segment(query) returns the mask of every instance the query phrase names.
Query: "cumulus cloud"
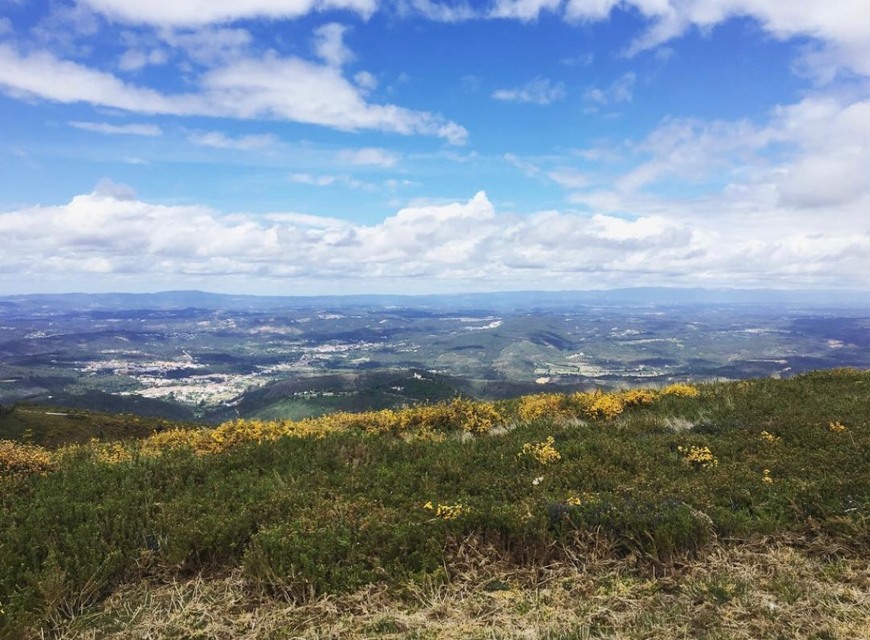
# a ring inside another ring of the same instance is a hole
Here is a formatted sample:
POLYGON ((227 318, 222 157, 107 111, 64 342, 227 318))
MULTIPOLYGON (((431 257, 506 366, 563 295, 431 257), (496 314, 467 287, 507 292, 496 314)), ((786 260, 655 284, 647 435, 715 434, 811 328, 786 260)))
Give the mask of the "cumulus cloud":
POLYGON ((344 35, 347 30, 346 26, 336 23, 331 23, 321 26, 316 29, 314 33, 314 48, 316 55, 326 63, 333 66, 340 67, 353 59, 354 55, 350 49, 344 44, 344 35))
MULTIPOLYGON (((635 162, 629 169, 611 180, 615 189, 624 193, 651 190, 676 179, 681 184, 727 185, 732 189, 752 188, 757 195, 761 193, 761 185, 783 206, 799 209, 810 209, 828 205, 847 205, 870 195, 870 99, 845 101, 822 95, 807 97, 798 103, 776 107, 766 122, 686 119, 667 118, 640 142, 628 144, 622 151, 635 162)), ((760 201, 759 208, 768 204, 760 201)))
POLYGON ((797 148, 790 162, 782 164, 773 178, 782 204, 802 208, 849 205, 870 194, 870 99, 843 104, 831 97, 808 97, 798 104, 777 108, 772 126, 775 135, 797 148))
POLYGON ((338 69, 293 57, 283 58, 271 53, 261 58, 242 58, 209 70, 200 77, 198 90, 182 94, 167 94, 125 82, 111 74, 57 58, 46 51, 23 56, 8 45, 0 44, 0 84, 7 92, 17 96, 33 96, 60 103, 85 103, 116 108, 136 113, 230 117, 244 119, 267 119, 286 120, 350 131, 372 129, 409 135, 418 134, 442 137, 454 144, 463 144, 468 134, 462 126, 429 112, 412 110, 389 104, 373 104, 366 101, 359 89, 346 79, 338 69))
POLYGON ((377 7, 377 0, 209 0, 205 2, 197 2, 170 0, 81 0, 84 4, 112 20, 131 23, 139 23, 163 26, 190 26, 229 22, 234 20, 260 18, 280 19, 295 18, 314 12, 335 9, 351 10, 364 17, 371 15, 377 7))
POLYGON ((756 286, 849 286, 866 288, 866 253, 870 245, 870 122, 870 100, 838 99, 821 94, 807 96, 800 102, 774 108, 763 122, 667 118, 642 139, 607 143, 568 156, 531 158, 505 157, 531 177, 546 177, 566 190, 568 201, 596 213, 611 225, 629 214, 636 230, 640 221, 664 221, 670 231, 661 238, 683 238, 685 251, 677 261, 671 249, 646 253, 647 263, 640 259, 641 253, 626 250, 621 264, 625 274, 642 279, 649 273, 657 273, 662 282, 690 282, 697 285, 756 286))
POLYGON ((79 129, 109 135, 133 135, 150 137, 154 137, 162 135, 162 131, 159 126, 151 124, 132 124, 118 125, 107 123, 72 121, 67 124, 73 127, 79 129))
MULTIPOLYGON (((625 52, 630 55, 659 46, 695 28, 707 30, 732 18, 743 17, 756 20, 763 29, 777 38, 810 37, 821 45, 809 48, 802 62, 813 74, 821 78, 845 68, 864 75, 870 74, 870 5, 864 0, 806 0, 797 3, 778 0, 494 0, 488 10, 474 8, 473 3, 429 0, 398 0, 391 4, 401 14, 413 14, 441 22, 457 22, 483 17, 534 21, 544 14, 552 13, 569 22, 589 22, 605 20, 615 11, 634 12, 645 20, 648 26, 641 35, 626 45, 625 52)), ((209 2, 180 2, 172 0, 82 0, 75 7, 78 13, 93 11, 114 22, 153 25, 164 29, 200 27, 253 19, 291 19, 314 13, 335 10, 350 11, 366 19, 383 5, 377 0, 213 0, 209 2)))
POLYGON ((801 62, 815 75, 830 77, 837 69, 846 68, 864 75, 870 75, 870 5, 864 0, 805 0, 798 3, 779 0, 496 0, 489 17, 534 21, 547 12, 561 15, 567 22, 589 22, 605 20, 616 10, 637 12, 649 25, 640 36, 626 46, 625 51, 629 56, 659 46, 682 35, 692 28, 709 29, 732 18, 743 17, 756 20, 762 28, 775 37, 783 40, 795 37, 810 37, 820 42, 822 46, 810 48, 801 62))
POLYGON ((501 89, 494 92, 491 96, 498 100, 535 104, 544 106, 565 97, 565 88, 563 83, 554 83, 544 78, 536 78, 519 87, 507 89, 501 89))
POLYGON ((458 288, 548 287, 575 288, 657 283, 720 286, 864 286, 864 262, 870 248, 870 220, 861 215, 848 224, 832 224, 815 216, 797 216, 787 207, 773 203, 773 215, 760 216, 741 210, 738 196, 728 207, 729 220, 704 214, 715 205, 694 203, 695 216, 649 205, 646 213, 633 217, 546 210, 525 215, 497 210, 483 191, 464 201, 406 207, 371 226, 291 212, 260 215, 240 213, 225 214, 203 206, 170 206, 142 202, 117 185, 77 197, 60 206, 34 207, 0 213, 0 230, 10 250, 0 255, 0 271, 33 282, 81 278, 97 272, 107 286, 125 277, 183 284, 207 278, 243 278, 253 288, 304 286, 353 281, 382 291, 411 277, 419 291, 446 284, 458 288), (789 226, 779 226, 774 220, 790 220, 789 226))

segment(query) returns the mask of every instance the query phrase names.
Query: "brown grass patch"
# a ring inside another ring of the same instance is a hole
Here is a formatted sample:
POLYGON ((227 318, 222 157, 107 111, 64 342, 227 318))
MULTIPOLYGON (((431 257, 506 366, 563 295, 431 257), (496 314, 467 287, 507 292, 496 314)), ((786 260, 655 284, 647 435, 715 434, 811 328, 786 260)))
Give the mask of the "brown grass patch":
POLYGON ((76 617, 50 634, 59 639, 204 639, 225 640, 386 638, 393 639, 560 639, 611 638, 615 640, 693 638, 748 640, 803 638, 822 640, 854 640, 870 638, 870 568, 859 553, 835 557, 825 551, 825 542, 767 541, 713 547, 701 558, 671 568, 664 576, 639 565, 633 557, 615 558, 606 545, 592 546, 549 566, 517 567, 485 546, 468 539, 451 552, 453 572, 447 581, 416 581, 396 590, 374 585, 347 596, 321 597, 300 606, 256 593, 237 571, 217 576, 199 575, 186 580, 165 583, 153 578, 121 587, 95 611, 76 617))

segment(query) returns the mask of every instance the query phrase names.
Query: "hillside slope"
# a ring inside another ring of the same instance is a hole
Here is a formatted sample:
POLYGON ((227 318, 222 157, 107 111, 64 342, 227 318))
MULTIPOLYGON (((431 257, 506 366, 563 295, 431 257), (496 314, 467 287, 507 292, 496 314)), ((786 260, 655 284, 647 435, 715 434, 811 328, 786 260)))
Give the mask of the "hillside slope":
POLYGON ((493 404, 456 400, 444 404, 281 422, 236 421, 214 429, 171 430, 123 443, 94 443, 51 450, 9 442, 0 443, 0 552, 0 634, 4 637, 156 637, 631 638, 855 638, 870 637, 870 577, 866 563, 870 536, 870 373, 839 369, 782 380, 763 380, 604 394, 536 395, 493 404))

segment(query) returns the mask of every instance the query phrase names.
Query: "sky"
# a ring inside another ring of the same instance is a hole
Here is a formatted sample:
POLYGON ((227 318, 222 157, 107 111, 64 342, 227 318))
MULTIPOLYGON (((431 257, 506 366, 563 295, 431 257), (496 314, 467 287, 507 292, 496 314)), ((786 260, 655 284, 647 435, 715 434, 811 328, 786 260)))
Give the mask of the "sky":
POLYGON ((217 292, 292 295, 600 289, 638 286, 870 290, 870 3, 866 0, 442 0, 0 0, 0 293, 202 290, 217 292))

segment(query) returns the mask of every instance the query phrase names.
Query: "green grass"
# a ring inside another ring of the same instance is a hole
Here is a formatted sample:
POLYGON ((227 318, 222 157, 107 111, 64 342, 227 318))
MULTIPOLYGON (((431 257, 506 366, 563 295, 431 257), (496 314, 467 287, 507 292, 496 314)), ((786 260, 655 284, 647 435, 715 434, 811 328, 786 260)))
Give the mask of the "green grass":
MULTIPOLYGON (((240 571, 253 591, 299 602, 382 583, 395 590, 453 579, 453 551, 470 539, 515 567, 542 566, 577 554, 602 539, 617 557, 632 557, 652 571, 704 555, 714 540, 730 544, 760 536, 826 536, 835 541, 831 555, 866 553, 870 535, 870 374, 844 370, 808 374, 784 381, 768 380, 702 386, 700 398, 662 397, 651 406, 631 408, 614 421, 525 423, 497 435, 426 440, 348 432, 243 445, 220 454, 200 456, 181 448, 155 457, 134 454, 132 461, 102 464, 85 450, 66 456, 55 472, 3 482, 0 500, 0 637, 19 638, 93 607, 121 585, 148 575, 167 583, 202 571, 240 571), (561 459, 545 465, 520 454, 524 444, 542 442, 551 435, 561 459), (704 469, 687 463, 678 447, 708 447, 719 463, 704 469), (436 516, 437 505, 463 505, 458 516, 450 519, 436 516), (772 444, 761 437, 763 430, 780 439, 772 444), (844 432, 831 431, 831 421, 847 426, 844 432)), ((742 586, 715 575, 695 585, 698 595, 718 603, 740 597, 742 586)), ((769 586, 785 602, 802 597, 800 587, 783 578, 769 586)))

